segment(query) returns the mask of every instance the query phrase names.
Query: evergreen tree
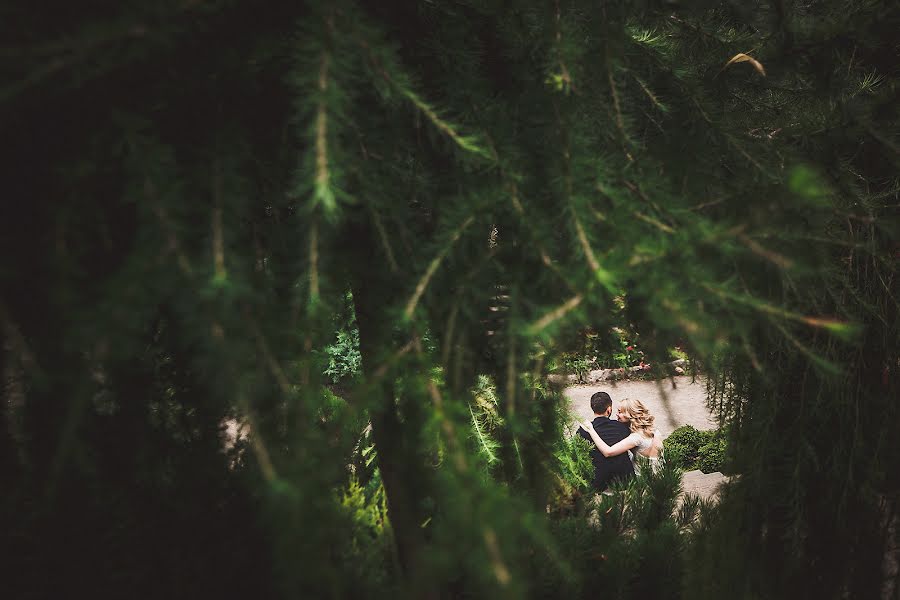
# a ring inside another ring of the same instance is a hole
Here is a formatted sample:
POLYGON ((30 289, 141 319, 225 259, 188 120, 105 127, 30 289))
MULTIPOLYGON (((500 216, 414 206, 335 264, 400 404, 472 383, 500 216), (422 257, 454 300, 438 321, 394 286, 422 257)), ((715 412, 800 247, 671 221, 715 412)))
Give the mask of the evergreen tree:
POLYGON ((334 597, 399 593, 415 597, 589 593, 597 571, 577 562, 623 540, 621 595, 816 597, 868 596, 893 589, 880 560, 896 535, 897 453, 889 435, 897 421, 897 96, 895 3, 873 0, 746 3, 516 2, 247 3, 223 1, 4 8, 4 82, 0 90, 7 190, 0 214, 0 321, 5 407, 0 481, 13 483, 3 505, 13 568, 6 579, 17 597, 55 597, 77 586, 98 595, 237 595, 334 597), (566 340, 586 324, 603 333, 624 323, 640 331, 652 365, 680 343, 708 369, 739 476, 690 534, 669 518, 675 485, 663 478, 631 527, 579 537, 545 513, 556 479, 562 396, 545 377, 566 340), (348 389, 328 388, 326 351, 349 294, 358 327, 362 377, 348 389), (489 436, 471 428, 481 375, 497 383, 489 436), (224 422, 237 415, 251 431, 228 455, 222 451, 224 422), (675 562, 689 540, 693 565, 675 562))

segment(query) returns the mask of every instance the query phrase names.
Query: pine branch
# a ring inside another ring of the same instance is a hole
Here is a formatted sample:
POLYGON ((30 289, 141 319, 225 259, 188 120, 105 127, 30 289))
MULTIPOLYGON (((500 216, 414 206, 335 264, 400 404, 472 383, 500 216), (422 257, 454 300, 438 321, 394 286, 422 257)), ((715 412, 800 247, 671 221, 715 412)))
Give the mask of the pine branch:
POLYGON ((545 329, 554 322, 562 318, 577 307, 584 298, 580 294, 573 297, 531 325, 526 328, 526 332, 531 336, 535 336, 545 329))
POLYGON ((446 255, 465 230, 474 222, 474 216, 470 216, 451 234, 450 238, 431 262, 419 281, 411 298, 407 303, 404 312, 405 319, 411 319, 419 301, 434 274, 437 270, 446 255))
POLYGON ((370 45, 365 39, 360 39, 359 43, 368 56, 369 63, 375 71, 387 84, 398 92, 410 102, 439 131, 447 136, 461 149, 468 153, 485 158, 491 158, 490 153, 480 145, 479 140, 474 136, 461 135, 458 128, 440 117, 435 109, 426 102, 414 91, 409 83, 409 79, 399 68, 399 61, 388 52, 384 50, 379 57, 370 45), (395 72, 393 76, 390 71, 395 72))

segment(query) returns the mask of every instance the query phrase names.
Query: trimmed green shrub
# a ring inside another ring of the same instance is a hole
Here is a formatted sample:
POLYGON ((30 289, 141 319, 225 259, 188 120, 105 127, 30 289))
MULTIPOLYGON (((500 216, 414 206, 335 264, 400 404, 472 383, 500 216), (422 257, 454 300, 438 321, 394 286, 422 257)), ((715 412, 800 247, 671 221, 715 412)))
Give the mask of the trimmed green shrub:
POLYGON ((725 462, 726 452, 726 442, 725 437, 716 431, 713 438, 699 449, 699 455, 696 463, 696 467, 705 473, 709 473, 723 470, 725 462))
POLYGON ((685 470, 691 470, 696 461, 700 447, 707 442, 705 432, 701 432, 691 425, 684 425, 673 431, 663 442, 664 452, 669 462, 685 470))
POLYGON ((725 438, 719 430, 700 431, 690 425, 685 425, 675 430, 663 442, 664 452, 668 462, 684 470, 690 470, 699 469, 705 473, 721 471, 725 459, 726 445, 725 438))

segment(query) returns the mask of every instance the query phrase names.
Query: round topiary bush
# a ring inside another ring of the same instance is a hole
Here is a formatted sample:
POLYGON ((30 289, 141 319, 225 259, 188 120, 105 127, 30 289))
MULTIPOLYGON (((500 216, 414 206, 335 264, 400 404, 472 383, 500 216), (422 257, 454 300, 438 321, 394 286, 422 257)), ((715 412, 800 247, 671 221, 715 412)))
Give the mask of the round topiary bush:
POLYGON ((673 431, 663 442, 664 453, 668 461, 683 469, 688 470, 692 469, 697 457, 699 449, 707 440, 704 432, 699 431, 691 425, 684 425, 673 431))
POLYGON ((697 467, 704 473, 710 473, 723 470, 725 464, 726 450, 726 441, 723 435, 715 435, 712 440, 702 446, 699 450, 699 455, 697 459, 697 467))
POLYGON ((664 451, 667 461, 686 471, 690 470, 699 469, 705 473, 721 471, 724 464, 726 443, 723 435, 717 430, 700 431, 690 425, 685 425, 676 429, 663 441, 664 451))

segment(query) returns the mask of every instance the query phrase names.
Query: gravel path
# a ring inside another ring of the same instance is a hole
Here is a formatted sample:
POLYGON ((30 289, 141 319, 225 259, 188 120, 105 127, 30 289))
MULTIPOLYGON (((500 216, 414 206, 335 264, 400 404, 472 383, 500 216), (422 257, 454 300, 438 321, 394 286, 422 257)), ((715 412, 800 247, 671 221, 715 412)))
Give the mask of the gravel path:
MULTIPOLYGON (((691 376, 676 376, 674 380, 604 382, 600 384, 577 385, 566 388, 564 392, 568 400, 573 419, 572 432, 577 426, 573 420, 585 421, 593 417, 589 402, 591 395, 599 391, 606 391, 612 398, 614 415, 620 401, 626 398, 638 398, 655 417, 655 424, 664 438, 681 425, 689 424, 701 430, 713 429, 717 427, 716 419, 706 406, 706 381, 698 377, 693 383, 691 376)), ((721 473, 704 474, 698 470, 684 473, 682 481, 685 493, 695 493, 705 498, 713 497, 724 478, 721 473)))

